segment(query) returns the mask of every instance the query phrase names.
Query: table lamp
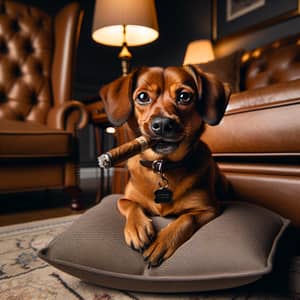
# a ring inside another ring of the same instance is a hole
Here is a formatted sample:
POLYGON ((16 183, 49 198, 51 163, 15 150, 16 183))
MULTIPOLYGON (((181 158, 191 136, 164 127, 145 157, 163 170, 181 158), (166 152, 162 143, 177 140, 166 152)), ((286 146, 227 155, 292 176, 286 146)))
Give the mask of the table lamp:
POLYGON ((120 58, 121 62, 123 75, 128 74, 129 62, 132 57, 132 55, 128 49, 129 46, 140 46, 151 42, 157 39, 159 35, 158 30, 158 25, 154 0, 96 0, 94 12, 92 35, 93 40, 99 43, 110 46, 117 46, 122 47, 118 57, 120 58))
POLYGON ((210 40, 196 40, 188 44, 185 54, 183 65, 192 64, 204 63, 214 59, 214 54, 212 44, 210 40))

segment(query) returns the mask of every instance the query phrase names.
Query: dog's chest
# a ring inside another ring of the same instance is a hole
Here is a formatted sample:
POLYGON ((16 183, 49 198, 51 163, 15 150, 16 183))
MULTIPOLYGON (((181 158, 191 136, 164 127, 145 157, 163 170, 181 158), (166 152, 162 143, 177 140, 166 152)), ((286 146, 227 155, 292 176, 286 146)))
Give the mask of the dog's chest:
POLYGON ((151 213, 153 213, 155 215, 165 217, 163 216, 167 216, 175 214, 174 211, 173 203, 169 204, 163 203, 165 204, 156 204, 155 202, 155 211, 151 213))
MULTIPOLYGON (((126 197, 137 202, 148 211, 155 215, 165 216, 170 215, 176 215, 182 213, 182 210, 188 209, 190 205, 187 203, 191 202, 186 200, 190 191, 199 188, 198 186, 202 179, 197 169, 186 169, 182 167, 179 169, 174 169, 167 171, 164 175, 167 181, 162 180, 161 176, 149 168, 142 166, 138 157, 133 157, 128 162, 128 167, 131 175, 130 178, 130 182, 126 191, 126 197), (172 196, 164 194, 160 196, 163 203, 156 203, 155 199, 157 193, 164 189, 171 190, 172 196)), ((193 201, 192 206, 194 207, 198 204, 193 201)))
POLYGON ((187 177, 178 175, 174 177, 167 174, 166 175, 169 180, 167 186, 164 186, 164 183, 158 175, 150 171, 149 172, 145 171, 143 175, 143 181, 133 181, 132 184, 140 191, 135 195, 137 196, 136 200, 148 211, 155 215, 164 216, 175 215, 180 214, 184 206, 184 200, 186 196, 187 192, 194 183, 194 179, 191 177, 187 177), (156 199, 161 192, 164 195, 160 195, 161 199, 156 199), (171 193, 168 196, 168 190, 171 193))

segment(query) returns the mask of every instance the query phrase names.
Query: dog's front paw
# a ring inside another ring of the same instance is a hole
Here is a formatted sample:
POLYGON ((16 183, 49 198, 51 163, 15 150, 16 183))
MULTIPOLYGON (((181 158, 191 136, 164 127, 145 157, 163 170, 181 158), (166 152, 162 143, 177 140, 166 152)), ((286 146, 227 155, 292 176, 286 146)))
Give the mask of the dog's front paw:
POLYGON ((169 258, 175 251, 179 246, 179 245, 176 240, 177 239, 172 238, 172 236, 169 231, 168 228, 164 228, 166 229, 161 230, 158 235, 156 239, 143 253, 144 260, 148 263, 148 268, 155 267, 156 267, 162 264, 162 262, 169 258))
POLYGON ((142 252, 152 243, 156 235, 155 230, 152 223, 152 219, 149 218, 144 215, 140 215, 140 216, 133 218, 129 218, 126 223, 124 231, 125 239, 126 243, 133 249, 137 251, 142 252))

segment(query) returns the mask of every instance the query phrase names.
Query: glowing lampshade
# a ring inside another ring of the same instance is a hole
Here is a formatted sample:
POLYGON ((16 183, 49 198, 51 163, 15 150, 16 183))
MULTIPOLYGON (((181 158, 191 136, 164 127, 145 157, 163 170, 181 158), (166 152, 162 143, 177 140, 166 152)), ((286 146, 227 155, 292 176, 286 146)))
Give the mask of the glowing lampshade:
POLYGON ((214 54, 212 44, 210 40, 197 40, 188 44, 185 54, 183 65, 191 64, 204 63, 214 59, 214 54))
POLYGON ((93 40, 99 43, 110 46, 121 46, 123 47, 118 57, 122 60, 123 75, 126 75, 128 67, 128 62, 132 56, 127 47, 128 46, 140 46, 151 42, 157 39, 159 35, 158 29, 158 25, 154 0, 96 0, 94 12, 92 35, 93 40))
POLYGON ((153 0, 97 0, 95 6, 92 33, 92 37, 96 42, 112 46, 122 46, 124 42, 124 34, 123 36, 124 25, 126 28, 126 34, 125 39, 128 46, 137 46, 149 43, 157 39, 159 35, 158 30, 158 26, 156 14, 155 4, 153 0))

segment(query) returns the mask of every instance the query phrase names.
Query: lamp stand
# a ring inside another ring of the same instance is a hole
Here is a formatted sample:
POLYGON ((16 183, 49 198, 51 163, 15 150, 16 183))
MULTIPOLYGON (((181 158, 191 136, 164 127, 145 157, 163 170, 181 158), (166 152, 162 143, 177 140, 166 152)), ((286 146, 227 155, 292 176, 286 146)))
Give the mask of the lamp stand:
POLYGON ((126 25, 123 25, 123 43, 122 48, 118 56, 118 57, 121 61, 122 73, 123 76, 125 76, 128 74, 129 70, 129 63, 132 58, 132 55, 129 50, 127 46, 126 37, 126 25))
POLYGON ((126 43, 123 43, 122 49, 121 50, 118 56, 118 57, 121 61, 122 73, 123 76, 126 76, 128 74, 129 70, 129 63, 132 57, 132 55, 128 49, 126 43))

